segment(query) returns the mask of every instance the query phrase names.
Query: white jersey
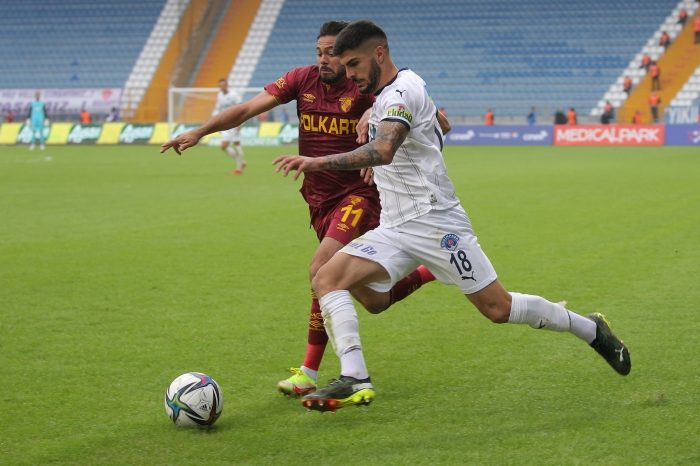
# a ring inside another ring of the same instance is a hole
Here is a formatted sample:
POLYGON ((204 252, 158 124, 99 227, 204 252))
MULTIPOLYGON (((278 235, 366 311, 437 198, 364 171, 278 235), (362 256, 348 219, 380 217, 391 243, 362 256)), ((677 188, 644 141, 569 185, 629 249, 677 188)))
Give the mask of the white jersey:
POLYGON ((221 91, 218 92, 216 105, 214 109, 213 116, 228 108, 241 103, 242 100, 239 94, 234 91, 229 89, 227 93, 225 94, 221 91))
POLYGON ((375 94, 376 98, 369 121, 369 130, 370 140, 374 139, 380 121, 397 121, 409 127, 408 135, 395 154, 391 164, 374 167, 374 180, 380 194, 381 206, 380 224, 386 228, 394 227, 421 216, 433 210, 446 210, 459 204, 452 181, 448 178, 445 164, 442 155, 443 135, 436 117, 437 109, 427 91, 423 79, 409 69, 401 69, 393 80, 375 94))

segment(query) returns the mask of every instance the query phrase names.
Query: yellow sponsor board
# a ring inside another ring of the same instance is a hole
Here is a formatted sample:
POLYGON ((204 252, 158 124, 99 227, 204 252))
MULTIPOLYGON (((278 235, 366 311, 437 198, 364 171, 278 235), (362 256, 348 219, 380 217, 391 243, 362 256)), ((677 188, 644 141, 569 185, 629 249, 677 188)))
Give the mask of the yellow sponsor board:
POLYGON ((279 122, 264 122, 260 124, 258 132, 258 137, 277 137, 285 123, 279 122))
POLYGON ((52 123, 50 131, 48 138, 46 140, 46 144, 57 144, 61 145, 67 143, 68 137, 71 130, 75 123, 52 123))
POLYGON ((153 134, 151 138, 148 142, 148 144, 162 144, 169 141, 168 134, 168 123, 155 123, 153 134))
POLYGON ((104 123, 100 137, 95 144, 117 144, 119 141, 119 137, 123 128, 126 123, 104 123))
POLYGON ((23 125, 22 123, 5 123, 0 126, 0 144, 15 145, 19 132, 23 125))

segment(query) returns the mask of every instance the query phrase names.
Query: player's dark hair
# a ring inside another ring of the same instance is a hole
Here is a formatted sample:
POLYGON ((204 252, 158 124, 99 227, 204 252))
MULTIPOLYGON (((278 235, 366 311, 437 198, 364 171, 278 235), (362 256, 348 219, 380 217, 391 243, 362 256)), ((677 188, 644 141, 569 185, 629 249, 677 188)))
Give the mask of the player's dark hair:
POLYGON ((318 34, 317 39, 324 36, 336 36, 346 27, 351 24, 349 21, 343 21, 331 20, 324 23, 321 27, 318 34))
POLYGON ((228 81, 227 78, 220 78, 218 82, 226 81, 226 82, 228 81))
POLYGON ((345 27, 337 37, 335 42, 333 51, 334 55, 338 55, 348 50, 357 50, 366 42, 372 40, 376 40, 380 41, 382 46, 388 51, 389 47, 387 37, 384 31, 376 24, 368 20, 359 20, 345 27))

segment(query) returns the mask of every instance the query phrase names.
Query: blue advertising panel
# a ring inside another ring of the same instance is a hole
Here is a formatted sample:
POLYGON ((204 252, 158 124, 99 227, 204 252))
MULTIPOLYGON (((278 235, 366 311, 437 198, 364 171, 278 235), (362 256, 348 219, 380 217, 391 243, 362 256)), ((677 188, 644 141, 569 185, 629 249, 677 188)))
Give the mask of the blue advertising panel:
POLYGON ((491 126, 481 125, 452 125, 452 129, 446 136, 446 144, 451 145, 552 145, 554 128, 548 125, 525 126, 509 125, 495 125, 491 126))
POLYGON ((667 125, 665 135, 665 145, 681 145, 700 146, 700 124, 693 124, 691 125, 667 125))

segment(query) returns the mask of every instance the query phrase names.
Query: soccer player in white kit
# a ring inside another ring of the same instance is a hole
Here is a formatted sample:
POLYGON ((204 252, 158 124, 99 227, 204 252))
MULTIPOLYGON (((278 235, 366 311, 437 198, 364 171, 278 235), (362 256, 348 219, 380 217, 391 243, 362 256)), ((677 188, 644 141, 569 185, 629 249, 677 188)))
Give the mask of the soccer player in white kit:
MULTIPOLYGON (((240 126, 227 130, 221 131, 222 136, 221 149, 227 153, 231 157, 235 159, 237 164, 237 169, 230 174, 235 175, 241 175, 247 164, 244 158, 244 153, 241 145, 240 126)), ((223 78, 218 82, 220 90, 217 96, 217 102, 212 115, 214 116, 230 107, 240 104, 242 100, 239 94, 229 89, 227 79, 223 78)))
POLYGON ((425 265, 440 282, 458 287, 483 315, 496 323, 529 324, 532 328, 572 333, 592 346, 620 375, 627 375, 631 368, 629 351, 613 333, 603 315, 596 313, 584 317, 538 296, 507 292, 497 279, 495 270, 478 243, 469 219, 456 196, 441 153, 443 137, 436 119, 437 110, 425 87, 425 82, 409 69, 398 69, 391 60, 387 38, 383 30, 370 21, 363 20, 348 25, 336 38, 334 52, 345 66, 347 74, 363 93, 373 92, 376 98, 369 121, 370 142, 351 152, 323 157, 283 156, 273 161, 286 176, 290 170, 296 170, 295 180, 303 171, 373 168, 382 206, 380 225, 347 245, 319 270, 311 284, 319 297, 325 326, 341 363, 341 377, 326 387, 303 397, 302 404, 308 409, 334 411, 342 406, 368 404, 374 399, 375 394, 362 353, 357 316, 349 291, 361 286, 384 292, 419 265, 425 265))

